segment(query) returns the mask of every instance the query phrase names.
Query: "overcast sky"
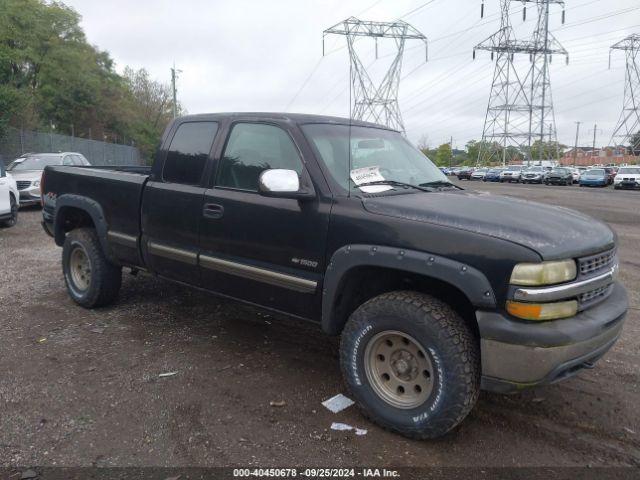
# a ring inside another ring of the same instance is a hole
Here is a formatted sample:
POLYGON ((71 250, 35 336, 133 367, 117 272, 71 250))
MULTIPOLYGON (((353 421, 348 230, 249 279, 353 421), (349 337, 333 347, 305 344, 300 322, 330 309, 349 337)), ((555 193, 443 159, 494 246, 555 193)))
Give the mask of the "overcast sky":
MULTIPOLYGON (((349 116, 348 80, 349 63, 344 36, 326 37, 326 55, 322 58, 322 31, 352 15, 365 20, 394 20, 400 17, 429 37, 429 62, 424 62, 424 47, 414 41, 407 41, 399 100, 409 138, 415 142, 425 134, 433 147, 453 139, 454 146, 461 147, 470 139, 480 139, 494 66, 488 52, 480 52, 472 61, 472 47, 500 28, 499 0, 485 0, 485 19, 480 19, 480 0, 181 0, 140 0, 64 0, 82 15, 82 25, 90 42, 111 53, 120 72, 127 66, 147 69, 155 79, 168 82, 173 61, 180 70, 177 95, 189 113, 225 111, 286 111, 349 116)), ((573 145, 577 120, 581 122, 580 144, 591 145, 594 123, 598 123, 598 144, 607 144, 623 104, 625 52, 615 52, 608 70, 609 46, 633 32, 640 32, 640 0, 566 0, 566 25, 561 24, 561 8, 553 5, 550 29, 571 55, 569 65, 554 57, 550 72, 559 140, 573 145)), ((357 43, 364 65, 371 65, 374 81, 381 76, 391 57, 392 40, 380 41, 379 59, 375 61, 373 39, 363 39, 357 43)), ((522 3, 514 1, 511 8, 513 25, 522 36, 529 34, 534 22, 534 8, 529 8, 527 21, 522 23, 522 3)))

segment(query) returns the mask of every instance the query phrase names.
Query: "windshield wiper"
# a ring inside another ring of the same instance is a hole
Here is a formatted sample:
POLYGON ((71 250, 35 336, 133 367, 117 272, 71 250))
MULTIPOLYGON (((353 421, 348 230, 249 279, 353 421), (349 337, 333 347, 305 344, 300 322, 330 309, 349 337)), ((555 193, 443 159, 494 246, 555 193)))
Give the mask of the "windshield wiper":
POLYGON ((452 187, 460 190, 464 190, 465 189, 448 181, 437 180, 437 181, 426 182, 419 185, 421 187, 452 187))
POLYGON ((403 182, 392 180, 378 180, 376 181, 366 182, 355 186, 359 188, 369 186, 377 185, 381 185, 400 186, 414 189, 426 192, 431 192, 434 190, 429 188, 431 186, 425 184, 419 185, 415 185, 403 182))

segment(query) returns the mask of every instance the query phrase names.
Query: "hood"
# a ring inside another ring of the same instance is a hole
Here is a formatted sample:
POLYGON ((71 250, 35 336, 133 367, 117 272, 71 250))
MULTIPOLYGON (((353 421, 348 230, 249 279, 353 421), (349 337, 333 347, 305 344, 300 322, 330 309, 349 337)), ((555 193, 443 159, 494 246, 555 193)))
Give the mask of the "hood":
POLYGON ((31 181, 40 180, 43 170, 21 170, 15 171, 16 170, 7 172, 12 175, 12 176, 16 181, 21 180, 27 180, 31 181))
POLYGON ((566 208, 541 204, 511 197, 500 196, 470 191, 444 191, 439 192, 371 197, 363 199, 364 208, 371 213, 454 228, 502 239, 522 245, 539 253, 544 260, 578 257, 611 248, 615 242, 615 235, 607 225, 591 217, 566 208))

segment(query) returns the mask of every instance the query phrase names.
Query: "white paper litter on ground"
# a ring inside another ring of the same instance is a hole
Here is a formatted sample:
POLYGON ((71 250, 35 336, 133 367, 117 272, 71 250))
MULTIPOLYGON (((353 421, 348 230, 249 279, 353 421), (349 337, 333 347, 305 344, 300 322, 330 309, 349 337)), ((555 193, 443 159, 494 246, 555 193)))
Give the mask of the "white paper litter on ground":
POLYGON ((322 402, 322 405, 333 413, 337 413, 355 404, 355 402, 342 394, 338 394, 333 397, 322 402))
POLYGON ((178 373, 176 370, 175 372, 171 372, 163 373, 159 374, 159 377, 168 377, 176 375, 178 373))
POLYGON ((344 423, 334 422, 330 425, 332 430, 342 431, 346 431, 353 430, 353 426, 344 423))
POLYGON ((354 430, 356 435, 360 436, 365 435, 369 432, 365 429, 361 429, 356 427, 354 427, 348 424, 337 422, 333 422, 331 426, 332 431, 333 430, 340 431, 349 431, 354 430))

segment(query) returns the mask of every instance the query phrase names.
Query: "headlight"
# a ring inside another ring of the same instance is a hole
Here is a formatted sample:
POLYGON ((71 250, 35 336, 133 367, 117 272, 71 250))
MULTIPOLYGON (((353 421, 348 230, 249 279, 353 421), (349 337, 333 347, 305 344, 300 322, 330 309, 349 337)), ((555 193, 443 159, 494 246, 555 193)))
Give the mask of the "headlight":
POLYGON ((39 187, 40 183, 41 182, 37 180, 33 182, 32 181, 32 186, 35 187, 39 187))
POLYGON ((576 315, 578 308, 578 304, 576 300, 559 302, 537 304, 531 303, 525 303, 513 301, 507 301, 506 308, 509 313, 516 317, 528 320, 536 320, 540 321, 565 318, 576 315))
POLYGON ((535 286, 550 285, 570 281, 576 278, 577 272, 575 260, 565 260, 563 261, 556 261, 536 263, 521 263, 516 265, 513 270, 511 277, 510 282, 515 285, 535 286))

